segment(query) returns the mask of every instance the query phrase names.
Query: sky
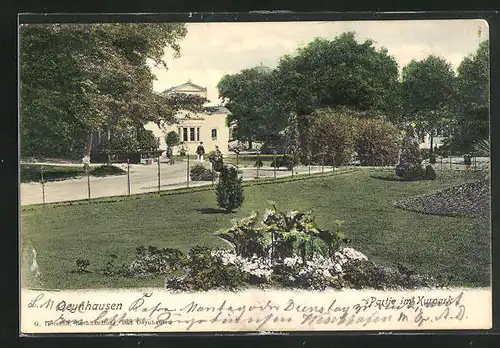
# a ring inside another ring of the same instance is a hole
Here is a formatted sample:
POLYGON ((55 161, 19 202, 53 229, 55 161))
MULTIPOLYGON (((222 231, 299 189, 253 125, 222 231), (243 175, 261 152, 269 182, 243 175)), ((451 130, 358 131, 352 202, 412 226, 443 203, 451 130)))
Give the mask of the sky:
POLYGON ((242 23, 192 23, 186 24, 188 32, 185 38, 180 41, 181 57, 174 59, 172 49, 165 49, 165 59, 169 70, 150 67, 157 78, 152 87, 158 92, 189 81, 207 88, 207 97, 212 105, 220 103, 216 85, 225 74, 235 74, 242 70, 262 64, 272 68, 276 67, 280 57, 286 54, 294 54, 296 50, 318 37, 332 40, 343 32, 354 31, 359 43, 371 38, 377 48, 385 47, 396 60, 400 69, 413 59, 420 60, 432 54, 447 59, 456 70, 464 57, 475 52, 480 41, 488 39, 488 26, 485 20, 414 20, 410 21, 365 21, 242 23))

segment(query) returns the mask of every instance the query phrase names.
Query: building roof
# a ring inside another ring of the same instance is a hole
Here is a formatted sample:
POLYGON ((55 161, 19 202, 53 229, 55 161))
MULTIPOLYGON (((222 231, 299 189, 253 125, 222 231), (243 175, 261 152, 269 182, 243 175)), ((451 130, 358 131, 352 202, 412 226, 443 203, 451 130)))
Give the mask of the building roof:
POLYGON ((209 114, 219 113, 220 114, 229 114, 230 112, 226 107, 219 105, 215 106, 207 106, 203 108, 203 112, 209 114))
POLYGON ((207 88, 193 83, 192 84, 191 80, 187 80, 189 81, 185 83, 180 85, 171 87, 163 91, 163 93, 168 93, 172 92, 176 90, 183 89, 190 87, 196 91, 205 92, 207 91, 207 88))

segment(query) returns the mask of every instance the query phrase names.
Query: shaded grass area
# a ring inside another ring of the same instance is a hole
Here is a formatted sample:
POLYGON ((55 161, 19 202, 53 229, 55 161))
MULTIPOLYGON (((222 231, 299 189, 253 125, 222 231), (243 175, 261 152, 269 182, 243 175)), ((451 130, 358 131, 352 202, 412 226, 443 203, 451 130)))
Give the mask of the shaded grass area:
MULTIPOLYGON (((53 181, 69 179, 80 177, 86 174, 83 165, 79 166, 36 165, 32 164, 21 164, 20 169, 20 183, 35 182, 41 182, 42 178, 42 171, 44 181, 53 181)), ((126 172, 120 168, 112 165, 102 165, 102 166, 90 168, 90 175, 99 177, 113 175, 119 175, 126 174, 126 172)))
POLYGON ((274 201, 280 210, 313 210, 319 226, 326 229, 335 229, 337 219, 346 221, 343 226, 347 237, 352 239, 352 246, 377 263, 391 267, 401 263, 419 273, 451 279, 451 285, 474 286, 488 286, 490 277, 490 232, 488 219, 476 219, 425 215, 395 208, 392 201, 438 189, 444 184, 453 185, 464 181, 463 177, 451 175, 444 181, 393 182, 373 179, 370 172, 359 171, 341 175, 336 175, 272 184, 246 186, 243 208, 233 214, 210 213, 217 209, 215 194, 210 190, 163 196, 152 195, 104 204, 90 204, 32 207, 21 212, 21 240, 25 262, 32 246, 36 247, 43 285, 29 279, 29 262, 23 263, 23 281, 30 285, 64 289, 83 288, 163 286, 162 278, 134 279, 101 276, 97 270, 109 260, 109 254, 116 254, 118 263, 133 261, 137 246, 149 246, 179 248, 184 252, 194 245, 205 245, 213 247, 226 247, 224 242, 212 235, 218 229, 230 227, 232 218, 243 217, 256 210, 262 213, 268 201, 274 201), (88 259, 90 273, 72 273, 77 258, 88 259))

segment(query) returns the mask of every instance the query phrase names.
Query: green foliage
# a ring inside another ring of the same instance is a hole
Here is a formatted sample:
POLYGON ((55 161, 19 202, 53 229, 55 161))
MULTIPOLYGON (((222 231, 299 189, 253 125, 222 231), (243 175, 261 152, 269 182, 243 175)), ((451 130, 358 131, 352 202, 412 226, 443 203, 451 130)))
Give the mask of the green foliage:
POLYGON ((377 50, 372 40, 367 40, 362 43, 357 42, 354 32, 346 32, 331 40, 323 39, 315 39, 306 46, 298 49, 295 55, 282 57, 276 70, 276 80, 280 82, 276 87, 282 100, 286 100, 299 115, 310 114, 314 109, 333 107, 343 105, 362 110, 375 109, 387 112, 393 112, 395 105, 395 93, 398 87, 398 68, 395 59, 389 55, 386 49, 377 50))
POLYGON ((190 171, 190 177, 192 181, 210 181, 216 178, 217 177, 217 173, 207 168, 202 164, 197 164, 191 168, 190 171))
POLYGON ((432 55, 421 61, 412 60, 408 65, 403 68, 402 77, 403 108, 408 121, 415 122, 418 130, 429 133, 431 137, 430 153, 433 151, 433 138, 438 127, 451 123, 457 109, 456 100, 455 75, 452 67, 450 63, 441 58, 432 55))
MULTIPOLYGON (((43 171, 43 178, 45 182, 77 178, 85 175, 85 170, 83 166, 47 166, 28 164, 21 164, 20 171, 20 179, 21 183, 30 182, 41 182, 42 173, 43 171)), ((117 175, 125 174, 125 171, 115 166, 109 165, 104 165, 97 167, 91 167, 90 171, 90 175, 100 177, 100 176, 117 175)))
POLYGON ((420 153, 419 144, 414 128, 410 125, 408 125, 405 134, 403 138, 402 150, 400 156, 399 162, 397 166, 395 172, 397 176, 402 177, 406 179, 417 179, 421 178, 425 174, 424 170, 422 166, 422 158, 420 153))
POLYGON ((177 146, 180 142, 180 138, 178 133, 174 131, 170 131, 165 137, 166 146, 171 147, 177 146))
POLYGON ((474 54, 467 57, 462 61, 458 69, 457 84, 459 107, 458 116, 452 129, 453 130, 451 139, 453 147, 458 149, 462 152, 468 152, 472 150, 476 142, 489 138, 490 80, 489 41, 482 41, 474 54))
POLYGON ((267 209, 261 221, 257 220, 257 215, 254 211, 249 217, 232 221, 233 226, 227 230, 217 231, 216 236, 231 244, 237 256, 246 257, 256 256, 261 257, 269 256, 272 260, 280 260, 298 255, 304 260, 313 258, 315 252, 326 257, 331 257, 343 244, 348 242, 341 228, 343 221, 337 220, 337 231, 318 229, 311 212, 302 212, 296 211, 280 212, 273 206, 267 209))
POLYGON ((299 163, 298 162, 297 158, 290 155, 284 155, 282 156, 278 156, 275 158, 277 159, 272 161, 270 166, 275 168, 286 167, 288 171, 289 170, 292 170, 294 166, 295 166, 299 163))
POLYGON ((130 265, 128 271, 128 276, 141 277, 160 275, 165 275, 180 271, 186 263, 186 257, 180 250, 171 248, 160 248, 162 249, 150 246, 148 248, 142 247, 136 248, 136 258, 130 265))
POLYGON ((242 178, 238 176, 238 172, 236 168, 232 166, 225 165, 221 168, 219 181, 216 187, 216 195, 218 206, 227 210, 228 211, 232 211, 242 205, 244 199, 242 182, 242 178))
POLYGON ((359 132, 356 151, 358 153, 361 165, 370 166, 382 166, 395 164, 397 160, 400 144, 400 135, 398 129, 391 124, 385 121, 377 119, 363 119, 358 122, 359 132))
POLYGON ((313 162, 326 164, 332 162, 334 157, 336 165, 347 164, 352 158, 352 154, 355 152, 359 135, 358 121, 347 109, 321 109, 314 112, 309 116, 308 141, 307 149, 313 154, 313 162))
POLYGON ((244 284, 245 277, 243 272, 234 266, 228 266, 224 264, 222 259, 213 254, 210 248, 203 246, 195 246, 189 250, 188 257, 183 266, 186 270, 184 275, 180 277, 167 277, 165 281, 165 287, 170 290, 195 291, 206 291, 214 289, 232 290, 236 290, 244 284))
POLYGON ((118 167, 111 165, 103 165, 92 169, 91 174, 93 176, 98 176, 98 177, 114 175, 122 175, 126 174, 126 171, 118 167))
POLYGON ((211 150, 207 155, 207 157, 213 166, 213 167, 216 172, 220 172, 222 169, 224 163, 223 162, 223 156, 221 152, 219 151, 211 150))
MULTIPOLYGON (((158 122, 171 122, 180 106, 179 101, 153 91, 152 82, 155 77, 148 65, 148 60, 165 67, 164 54, 165 47, 171 47, 178 57, 180 48, 178 43, 186 34, 185 25, 177 23, 109 23, 103 24, 35 24, 23 25, 20 29, 20 114, 21 156, 53 156, 78 158, 89 149, 92 130, 112 128, 122 129, 151 121, 158 122)), ((201 107, 203 101, 195 101, 195 105, 201 107)))
POLYGON ((233 218, 232 222, 233 226, 226 230, 222 230, 216 233, 216 236, 232 245, 235 251, 236 255, 246 257, 252 257, 253 255, 262 256, 266 255, 266 235, 264 230, 258 227, 257 214, 253 213, 248 217, 237 220, 233 218))
POLYGON ((231 113, 227 118, 227 124, 234 124, 233 135, 233 139, 243 141, 249 141, 250 148, 253 141, 260 141, 265 140, 272 134, 283 128, 281 125, 287 119, 276 105, 275 100, 272 96, 274 89, 275 81, 271 69, 261 66, 248 69, 244 69, 240 73, 232 75, 224 75, 217 85, 221 97, 226 103, 225 105, 231 113))
POLYGON ((87 259, 82 259, 80 258, 76 260, 76 272, 79 273, 87 273, 90 271, 87 269, 90 264, 90 261, 87 259))
POLYGON ((490 156, 490 141, 488 140, 481 140, 476 143, 474 147, 474 151, 475 151, 477 156, 488 157, 490 156))
POLYGON ((427 165, 425 169, 424 179, 427 180, 435 180, 437 177, 436 173, 434 169, 431 165, 427 165))

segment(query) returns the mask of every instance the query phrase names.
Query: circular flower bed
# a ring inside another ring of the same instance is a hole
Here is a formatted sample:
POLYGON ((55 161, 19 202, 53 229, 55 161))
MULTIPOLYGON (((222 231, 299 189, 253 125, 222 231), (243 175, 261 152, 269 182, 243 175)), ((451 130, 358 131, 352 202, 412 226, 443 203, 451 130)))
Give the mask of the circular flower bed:
POLYGON ((465 183, 437 191, 430 194, 425 194, 395 202, 394 205, 399 208, 426 214, 436 215, 451 216, 478 217, 489 217, 490 201, 490 185, 488 180, 483 179, 465 183))

